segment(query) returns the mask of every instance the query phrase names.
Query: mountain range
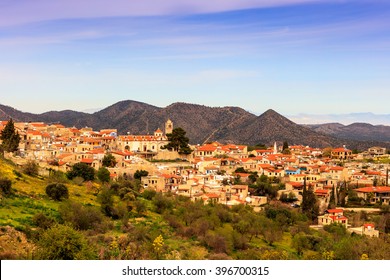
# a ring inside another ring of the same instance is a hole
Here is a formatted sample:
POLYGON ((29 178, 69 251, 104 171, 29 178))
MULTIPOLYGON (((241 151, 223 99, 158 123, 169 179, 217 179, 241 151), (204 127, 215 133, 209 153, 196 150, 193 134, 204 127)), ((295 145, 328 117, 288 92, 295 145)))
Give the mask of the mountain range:
POLYGON ((335 123, 340 123, 346 125, 357 123, 368 123, 374 125, 383 125, 390 126, 390 114, 376 114, 369 112, 359 113, 337 114, 313 114, 303 113, 296 115, 291 115, 285 116, 295 122, 299 124, 312 124, 335 123))
POLYGON ((0 105, 0 120, 7 120, 12 117, 15 121, 40 121, 48 123, 60 123, 66 126, 74 126, 79 128, 87 126, 92 127, 97 130, 105 128, 116 128, 120 134, 151 134, 158 128, 163 128, 165 122, 168 118, 172 120, 175 127, 181 127, 186 131, 191 144, 201 144, 206 142, 217 141, 225 143, 245 144, 249 145, 264 144, 269 145, 276 141, 280 143, 286 141, 291 145, 296 144, 308 145, 314 147, 340 146, 345 145, 349 148, 364 149, 373 146, 382 146, 390 148, 390 126, 375 126, 368 124, 355 124, 347 126, 339 124, 309 125, 298 125, 271 109, 258 116, 238 107, 209 107, 201 105, 182 103, 175 103, 163 108, 136 101, 127 100, 119 102, 92 114, 68 110, 62 111, 52 111, 39 114, 25 113, 4 105, 0 105))

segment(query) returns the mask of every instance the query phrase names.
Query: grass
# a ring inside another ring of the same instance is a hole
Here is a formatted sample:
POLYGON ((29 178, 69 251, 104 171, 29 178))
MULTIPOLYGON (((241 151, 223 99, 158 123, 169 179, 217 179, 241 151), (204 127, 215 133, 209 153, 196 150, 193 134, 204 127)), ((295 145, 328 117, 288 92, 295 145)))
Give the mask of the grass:
POLYGON ((43 213, 46 215, 54 218, 58 216, 58 203, 48 200, 38 200, 27 197, 18 195, 8 198, 3 198, 0 203, 1 210, 0 211, 0 226, 9 225, 15 227, 21 227, 26 225, 33 226, 32 219, 35 214, 39 213, 43 213))
MULTIPOLYGON (((59 203, 48 198, 45 191, 47 185, 50 183, 48 178, 29 176, 22 173, 17 166, 8 160, 0 159, 0 178, 6 178, 12 180, 12 188, 15 194, 9 197, 0 197, 0 225, 9 225, 15 227, 19 227, 27 225, 32 226, 32 218, 35 214, 43 212, 45 214, 54 218, 58 216, 58 209, 59 203)), ((87 205, 99 205, 97 201, 95 192, 91 187, 85 186, 79 186, 70 182, 64 185, 68 186, 69 194, 69 198, 74 201, 87 205)))

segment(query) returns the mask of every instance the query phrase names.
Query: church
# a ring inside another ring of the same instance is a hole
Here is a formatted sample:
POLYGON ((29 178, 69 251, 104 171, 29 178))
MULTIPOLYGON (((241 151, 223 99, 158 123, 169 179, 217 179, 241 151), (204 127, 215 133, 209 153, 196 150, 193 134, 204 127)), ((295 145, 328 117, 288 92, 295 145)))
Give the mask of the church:
POLYGON ((166 135, 172 133, 173 129, 173 123, 169 118, 165 124, 165 133, 159 128, 155 131, 153 135, 121 135, 117 138, 117 142, 118 148, 122 151, 126 151, 146 155, 144 156, 156 154, 161 151, 163 146, 165 146, 169 142, 166 135))

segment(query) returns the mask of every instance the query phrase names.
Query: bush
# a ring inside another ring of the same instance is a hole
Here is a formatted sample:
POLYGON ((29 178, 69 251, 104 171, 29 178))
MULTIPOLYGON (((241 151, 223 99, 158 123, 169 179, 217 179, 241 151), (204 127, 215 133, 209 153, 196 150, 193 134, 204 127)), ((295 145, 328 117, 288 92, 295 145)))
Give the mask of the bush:
POLYGON ((152 190, 145 190, 142 194, 143 197, 148 200, 152 200, 156 195, 157 194, 156 191, 152 190))
POLYGON ((12 184, 11 180, 7 179, 0 179, 0 193, 5 196, 8 196, 12 194, 13 193, 12 188, 12 184))
POLYGON ((33 216, 32 220, 35 225, 40 228, 45 229, 45 230, 49 228, 55 223, 54 219, 51 218, 46 216, 44 213, 37 213, 37 214, 33 216))
POLYGON ((135 204, 136 208, 137 214, 140 216, 147 211, 147 206, 145 202, 146 201, 140 200, 136 200, 134 204, 135 204))
POLYGON ((39 248, 38 251, 38 259, 55 260, 79 260, 94 259, 94 256, 84 236, 79 232, 75 230, 68 226, 62 225, 56 225, 51 228, 45 231, 42 235, 38 243, 39 248))
POLYGON ((149 172, 148 174, 148 171, 144 170, 136 170, 136 172, 134 174, 134 179, 136 179, 140 180, 142 177, 147 176, 148 176, 149 172))
POLYGON ((100 181, 104 183, 110 181, 110 173, 108 169, 104 167, 103 167, 99 168, 99 169, 97 173, 97 176, 100 181))
POLYGON ((68 182, 68 180, 65 175, 62 171, 50 170, 49 178, 48 178, 50 183, 64 183, 68 182))
POLYGON ((152 200, 155 207, 155 211, 160 214, 164 212, 166 210, 171 210, 173 207, 173 203, 171 199, 170 198, 159 193, 152 200))
POLYGON ((69 197, 68 188, 64 185, 59 183, 57 184, 49 184, 46 188, 46 194, 51 198, 57 201, 60 201, 69 197))
POLYGON ((39 166, 36 162, 32 161, 28 161, 23 167, 23 172, 28 175, 31 176, 37 176, 39 172, 39 166))
POLYGON ((89 230, 91 229, 96 230, 99 232, 105 232, 109 226, 105 219, 104 215, 99 211, 99 209, 92 206, 84 206, 78 202, 66 201, 61 204, 59 208, 59 212, 64 223, 70 223, 75 229, 82 230, 89 230))
POLYGON ((66 176, 71 180, 75 178, 76 177, 80 177, 84 179, 86 181, 93 181, 95 176, 95 169, 92 167, 84 163, 77 163, 73 165, 71 170, 66 173, 66 176))

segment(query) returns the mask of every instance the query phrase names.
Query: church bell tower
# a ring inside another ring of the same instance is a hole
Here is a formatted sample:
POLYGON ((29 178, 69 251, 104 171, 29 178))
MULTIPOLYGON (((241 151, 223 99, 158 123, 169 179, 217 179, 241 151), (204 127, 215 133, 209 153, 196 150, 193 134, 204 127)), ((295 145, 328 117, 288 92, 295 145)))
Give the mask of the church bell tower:
POLYGON ((165 135, 170 134, 172 133, 173 129, 173 123, 169 118, 165 124, 165 135))

